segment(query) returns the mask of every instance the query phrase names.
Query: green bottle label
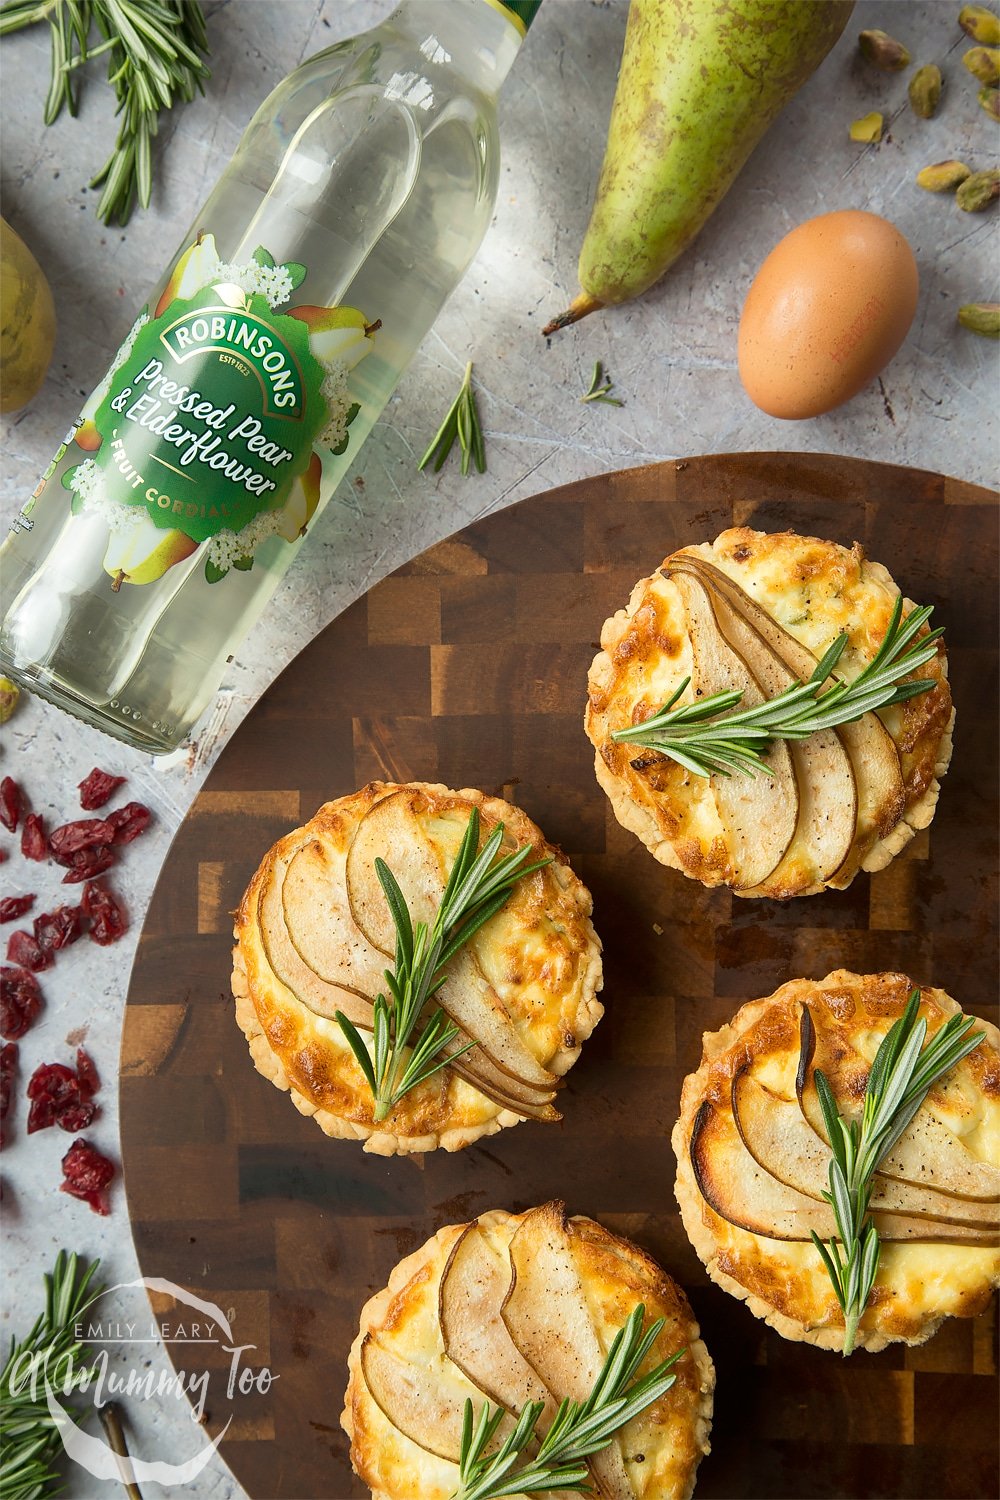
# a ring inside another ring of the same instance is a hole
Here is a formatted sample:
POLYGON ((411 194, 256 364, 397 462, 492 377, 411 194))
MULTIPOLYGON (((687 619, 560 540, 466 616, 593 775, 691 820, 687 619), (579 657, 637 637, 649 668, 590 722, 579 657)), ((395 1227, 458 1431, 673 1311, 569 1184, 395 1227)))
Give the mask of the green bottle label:
POLYGON ((487 0, 494 8, 507 15, 523 37, 534 20, 542 0, 487 0))
POLYGON ((369 350, 374 329, 356 308, 287 304, 308 273, 297 263, 278 264, 262 246, 246 265, 221 263, 212 235, 204 234, 181 255, 152 315, 141 314, 106 376, 85 407, 73 442, 92 456, 66 471, 62 483, 73 492, 73 511, 100 511, 111 529, 107 566, 116 587, 151 582, 201 547, 206 580, 217 583, 231 568, 250 569, 258 545, 273 535, 292 543, 302 534, 319 501, 324 459, 347 451, 348 428, 359 410, 346 389, 350 370, 369 350))

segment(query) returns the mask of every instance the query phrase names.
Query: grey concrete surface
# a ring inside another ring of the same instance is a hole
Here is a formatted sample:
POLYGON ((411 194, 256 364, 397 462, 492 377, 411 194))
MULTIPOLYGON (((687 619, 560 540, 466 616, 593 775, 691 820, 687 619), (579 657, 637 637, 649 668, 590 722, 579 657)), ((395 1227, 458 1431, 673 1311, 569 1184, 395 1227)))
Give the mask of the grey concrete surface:
MULTIPOLYGON (((282 667, 341 609, 395 566, 472 519, 543 489, 597 472, 698 453, 782 448, 848 454, 928 467, 981 483, 997 482, 997 346, 955 327, 957 305, 998 296, 997 210, 970 216, 913 185, 919 167, 952 156, 984 168, 995 161, 996 135, 959 60, 967 42, 955 23, 959 1, 859 3, 847 32, 823 66, 781 116, 700 238, 657 288, 636 304, 595 318, 547 343, 539 328, 574 292, 576 260, 600 163, 627 9, 626 0, 547 0, 502 95, 504 161, 495 221, 474 264, 417 356, 345 482, 230 671, 216 705, 187 746, 167 761, 143 757, 36 702, 26 701, 4 734, 4 769, 21 777, 39 812, 72 817, 76 784, 94 764, 129 775, 131 794, 154 807, 157 823, 115 872, 133 924, 128 939, 109 951, 80 943, 44 978, 46 1016, 22 1043, 22 1079, 41 1061, 67 1056, 66 1037, 84 1034, 106 1083, 93 1140, 115 1155, 117 1049, 129 967, 150 894, 172 836, 223 744, 282 667), (921 269, 920 303, 911 334, 882 379, 838 411, 807 423, 779 423, 753 408, 736 377, 736 331, 743 298, 758 265, 778 238, 803 219, 837 207, 866 207, 890 217, 910 239, 921 269), (463 480, 454 464, 436 478, 416 473, 416 460, 436 429, 468 358, 475 359, 489 473, 463 480), (906 41, 916 62, 940 61, 947 91, 934 121, 917 120, 907 107, 905 77, 876 74, 856 56, 856 33, 880 25, 906 41), (623 407, 577 404, 596 358, 612 373, 623 407), (849 121, 877 106, 891 123, 880 147, 860 148, 847 139, 849 121)), ((28 410, 3 425, 1 507, 9 522, 129 325, 262 98, 300 59, 386 15, 387 0, 208 0, 213 76, 205 97, 166 120, 158 143, 155 202, 123 231, 100 226, 86 182, 108 149, 114 128, 108 92, 94 71, 78 118, 42 128, 50 43, 44 26, 8 39, 1 50, 3 213, 33 248, 50 279, 60 319, 55 357, 44 390, 28 410)), ((62 1244, 103 1257, 110 1282, 137 1275, 121 1186, 107 1220, 55 1191, 67 1138, 55 1129, 25 1140, 22 1125, 5 1157, 3 1338, 28 1326, 40 1304, 41 1276, 62 1244)), ((182 1402, 129 1402, 132 1448, 144 1457, 183 1457, 199 1444, 182 1402)), ((52 874, 15 856, 3 867, 2 887, 54 895, 52 874)), ((221 1499, 242 1493, 218 1459, 182 1492, 221 1499)), ((73 1469, 70 1496, 111 1492, 73 1469)), ((167 1369, 164 1351, 151 1346, 151 1370, 167 1369)))

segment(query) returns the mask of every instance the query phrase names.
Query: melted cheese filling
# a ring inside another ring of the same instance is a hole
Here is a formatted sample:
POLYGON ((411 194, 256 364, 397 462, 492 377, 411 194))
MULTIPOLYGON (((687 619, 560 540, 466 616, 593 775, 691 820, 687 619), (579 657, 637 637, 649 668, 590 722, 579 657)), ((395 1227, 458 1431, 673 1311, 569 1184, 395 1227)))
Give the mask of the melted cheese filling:
MULTIPOLYGON (((1000 1247, 975 1247, 951 1244, 884 1242, 872 1300, 862 1322, 862 1328, 877 1328, 903 1337, 912 1336, 928 1318, 962 1314, 977 1308, 985 1288, 1000 1281, 1000 1247)), ((769 1301, 781 1312, 814 1328, 839 1325, 843 1319, 828 1277, 812 1243, 768 1239, 730 1224, 704 1205, 720 1248, 719 1267, 769 1301), (765 1275, 774 1295, 763 1291, 761 1276, 765 1275), (747 1268, 741 1276, 739 1262, 747 1268)), ((934 1089, 924 1106, 957 1135, 976 1160, 1000 1166, 1000 1098, 984 1095, 961 1070, 945 1086, 934 1089)), ((798 1054, 774 1052, 754 1058, 752 1073, 757 1080, 785 1100, 794 1100, 798 1054)), ((871 1063, 885 1032, 874 1028, 851 1035, 855 1048, 871 1063)))
MULTIPOLYGON (((692 1467, 700 1453, 692 1450, 692 1420, 701 1400, 696 1383, 678 1381, 666 1397, 629 1425, 623 1446, 626 1468, 637 1500, 664 1500, 687 1491, 692 1467)), ((365 1481, 398 1500, 447 1500, 458 1484, 457 1466, 428 1452, 393 1426, 375 1403, 356 1372, 353 1408, 355 1425, 354 1448, 362 1453, 365 1481)), ((438 1315, 438 1288, 448 1255, 463 1226, 454 1226, 429 1245, 430 1258, 394 1297, 377 1331, 379 1340, 403 1358, 432 1372, 447 1367, 447 1384, 460 1382, 478 1410, 485 1397, 445 1355, 438 1315)), ((614 1252, 595 1256, 585 1249, 586 1267, 583 1283, 588 1308, 602 1349, 606 1352, 637 1300, 612 1274, 617 1261, 614 1252)), ((503 1257, 520 1219, 500 1211, 484 1215, 478 1222, 492 1245, 503 1257)), ((660 1305, 654 1286, 642 1294, 649 1318, 667 1315, 669 1330, 671 1309, 660 1305)), ((690 1324, 679 1335, 681 1345, 691 1342, 690 1324)))
MULTIPOLYGON (((574 896, 575 877, 563 866, 551 865, 516 888, 504 908, 479 931, 471 943, 486 979, 492 984, 526 1047, 545 1066, 562 1050, 575 1048, 583 1038, 577 1036, 578 1018, 592 991, 594 935, 574 896)), ((354 1103, 334 1111, 346 1118, 370 1121, 371 1094, 367 1082, 337 1022, 317 1014, 277 977, 269 963, 256 919, 240 930, 251 994, 265 992, 268 1007, 279 1011, 296 1033, 292 1086, 322 1109, 324 1102, 306 1080, 316 1070, 310 1059, 321 1054, 324 1070, 333 1072, 354 1103), (295 1069, 295 1057, 304 1065, 295 1069)), ((472 1127, 494 1120, 504 1108, 449 1070, 410 1090, 393 1112, 398 1123, 433 1106, 445 1086, 449 1127, 472 1127)), ((351 813, 344 799, 337 831, 325 828, 322 835, 330 879, 346 891, 347 855, 359 818, 351 813)), ((464 806, 460 813, 429 821, 446 875, 469 817, 464 806)))

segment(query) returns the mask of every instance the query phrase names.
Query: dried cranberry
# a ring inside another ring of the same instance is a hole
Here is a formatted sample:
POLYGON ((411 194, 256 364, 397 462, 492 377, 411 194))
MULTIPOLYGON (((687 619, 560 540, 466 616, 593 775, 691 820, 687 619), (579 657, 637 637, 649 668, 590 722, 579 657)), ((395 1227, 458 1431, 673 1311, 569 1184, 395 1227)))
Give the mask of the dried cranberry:
POLYGON ((16 832, 22 807, 22 800, 19 785, 10 777, 4 777, 0 783, 0 822, 10 832, 16 832))
POLYGON ((6 955, 10 962, 35 972, 49 968, 54 961, 52 954, 42 949, 32 934, 20 929, 14 931, 8 939, 6 955))
POLYGON ((137 802, 132 802, 108 815, 108 821, 114 828, 113 842, 119 845, 129 843, 145 831, 151 819, 151 811, 145 806, 137 802))
POLYGON ((81 1103, 79 1083, 75 1073, 67 1066, 57 1063, 39 1065, 31 1076, 26 1091, 31 1104, 27 1127, 29 1134, 50 1126, 56 1122, 63 1110, 81 1103))
POLYGON ((25 858, 36 861, 41 861, 48 858, 48 846, 45 834, 43 820, 40 815, 32 813, 25 818, 21 839, 21 851, 25 858))
POLYGON ((91 921, 90 939, 99 945, 106 946, 118 940, 128 930, 124 913, 115 896, 100 882, 92 881, 85 886, 82 899, 82 908, 91 921))
POLYGON ((95 767, 79 785, 81 807, 85 810, 92 811, 104 806, 117 788, 125 782, 126 778, 122 776, 114 776, 95 767))
POLYGON ((99 846, 92 849, 79 850, 72 858, 68 872, 63 878, 63 883, 77 883, 88 880, 106 870, 115 863, 116 857, 114 850, 108 846, 99 846))
POLYGON ((28 911, 34 903, 35 895, 33 893, 20 896, 4 898, 0 901, 0 924, 9 922, 17 919, 28 911))
POLYGON ((88 1203, 93 1211, 106 1216, 110 1211, 107 1188, 115 1174, 115 1165, 84 1140, 76 1140, 61 1161, 64 1180, 60 1185, 61 1191, 88 1203))
POLYGON ((81 1100, 80 1102, 63 1107, 56 1115, 56 1123, 62 1129, 68 1133, 74 1134, 88 1127, 93 1121, 97 1112, 97 1106, 90 1102, 81 1100))
POLYGON ((85 1100, 89 1100, 99 1091, 101 1086, 100 1079, 94 1063, 84 1048, 78 1047, 76 1055, 76 1071, 81 1097, 85 1100))
POLYGON ((96 1071, 88 1056, 80 1049, 78 1053, 78 1068, 83 1067, 84 1076, 64 1065, 56 1063, 40 1065, 32 1075, 27 1088, 27 1096, 31 1102, 27 1128, 29 1134, 56 1124, 69 1133, 74 1133, 87 1127, 93 1121, 98 1107, 90 1101, 99 1086, 96 1071))
POLYGON ((78 940, 82 931, 82 908, 72 906, 61 906, 49 913, 42 914, 34 920, 33 927, 35 938, 40 947, 47 952, 56 952, 78 940))
POLYGON ((72 862, 72 856, 80 851, 110 844, 115 838, 116 826, 110 820, 94 818, 69 822, 53 830, 49 837, 49 850, 58 863, 69 866, 72 862))
POLYGON ((42 1007, 42 997, 40 989, 32 973, 22 968, 3 966, 0 970, 0 1035, 11 1040, 19 1040, 35 1021, 42 1007))
POLYGON ((3 1124, 9 1111, 11 1096, 19 1059, 19 1050, 16 1043, 10 1042, 0 1047, 0 1149, 2 1149, 5 1139, 3 1124))

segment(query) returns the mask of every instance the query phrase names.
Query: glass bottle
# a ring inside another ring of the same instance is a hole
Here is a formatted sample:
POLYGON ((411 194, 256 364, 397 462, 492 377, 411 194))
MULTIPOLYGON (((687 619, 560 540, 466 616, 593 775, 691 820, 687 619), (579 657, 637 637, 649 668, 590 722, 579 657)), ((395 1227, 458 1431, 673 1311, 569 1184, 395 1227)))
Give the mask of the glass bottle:
POLYGON ((405 0, 381 26, 312 57, 280 83, 254 116, 229 166, 0 549, 0 672, 74 715, 145 751, 168 752, 182 741, 216 692, 226 663, 262 611, 312 523, 349 467, 412 356, 478 248, 492 215, 499 177, 495 98, 541 0, 405 0))

